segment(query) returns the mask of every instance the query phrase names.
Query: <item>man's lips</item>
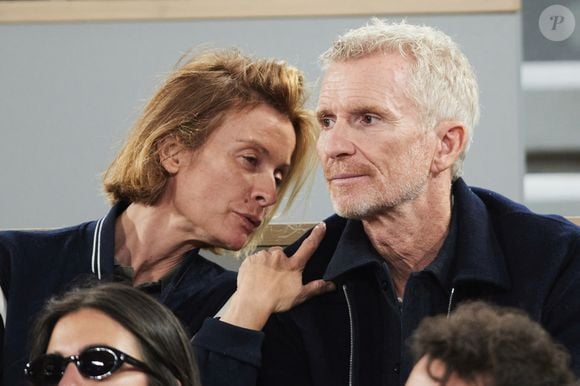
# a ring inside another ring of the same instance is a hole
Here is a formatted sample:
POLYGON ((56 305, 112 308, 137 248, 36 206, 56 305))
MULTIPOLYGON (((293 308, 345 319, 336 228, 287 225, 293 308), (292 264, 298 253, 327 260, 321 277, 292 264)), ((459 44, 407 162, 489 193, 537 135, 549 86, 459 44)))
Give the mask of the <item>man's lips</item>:
POLYGON ((339 183, 348 183, 360 178, 366 177, 367 175, 363 173, 340 173, 327 177, 328 182, 339 183))
POLYGON ((341 173, 333 175, 328 179, 331 180, 339 180, 344 179, 355 178, 364 176, 364 174, 360 173, 341 173))

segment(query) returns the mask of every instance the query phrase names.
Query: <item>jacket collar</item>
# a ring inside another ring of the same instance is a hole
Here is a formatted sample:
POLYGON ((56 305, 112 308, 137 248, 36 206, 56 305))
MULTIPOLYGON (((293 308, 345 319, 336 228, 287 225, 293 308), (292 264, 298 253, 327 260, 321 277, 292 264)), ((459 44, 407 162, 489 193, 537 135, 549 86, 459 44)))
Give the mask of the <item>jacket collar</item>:
POLYGON ((110 210, 106 216, 96 221, 94 228, 90 227, 92 244, 91 245, 91 271, 100 279, 104 277, 108 277, 113 274, 114 262, 114 254, 115 226, 117 217, 130 205, 126 202, 117 202, 110 210))
POLYGON ((504 256, 494 231, 494 224, 484 203, 465 183, 462 179, 458 179, 453 185, 454 203, 454 208, 457 212, 458 235, 455 252, 455 274, 452 282, 453 286, 462 282, 476 281, 491 284, 503 289, 510 289, 511 281, 508 274, 504 256))
POLYGON ((357 220, 347 220, 346 224, 338 241, 337 246, 324 274, 323 278, 326 280, 335 280, 340 276, 359 267, 380 263, 383 260, 374 248, 366 235, 361 221, 357 220))
MULTIPOLYGON (((109 277, 114 274, 115 258, 115 228, 117 219, 129 206, 129 202, 117 202, 110 210, 106 216, 96 221, 94 229, 91 227, 92 235, 92 240, 93 258, 92 269, 93 273, 97 275, 99 279, 109 277)), ((184 258, 177 269, 161 280, 165 282, 162 288, 164 293, 166 288, 172 288, 179 284, 181 278, 186 270, 190 268, 199 255, 199 249, 195 248, 184 254, 184 258), (180 280, 174 280, 175 277, 180 280)))
MULTIPOLYGON (((453 185, 454 202, 452 226, 457 229, 451 229, 438 258, 425 270, 432 272, 444 286, 450 289, 461 283, 474 281, 490 284, 507 290, 511 284, 507 271, 503 254, 497 241, 493 229, 493 225, 484 204, 478 196, 476 196, 460 177, 453 185)), ((360 267, 380 263, 382 259, 366 235, 361 221, 355 220, 348 220, 338 239, 337 246, 323 276, 324 280, 335 280, 340 276, 360 267)))

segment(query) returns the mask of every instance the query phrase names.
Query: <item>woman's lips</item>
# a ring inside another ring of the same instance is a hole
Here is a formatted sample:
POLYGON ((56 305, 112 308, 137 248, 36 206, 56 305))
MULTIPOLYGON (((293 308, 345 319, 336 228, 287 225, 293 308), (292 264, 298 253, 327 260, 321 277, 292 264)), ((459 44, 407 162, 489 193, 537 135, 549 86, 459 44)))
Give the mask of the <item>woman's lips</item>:
POLYGON ((239 217, 244 225, 245 228, 250 232, 252 232, 261 225, 262 221, 261 217, 254 215, 245 213, 235 212, 239 217))

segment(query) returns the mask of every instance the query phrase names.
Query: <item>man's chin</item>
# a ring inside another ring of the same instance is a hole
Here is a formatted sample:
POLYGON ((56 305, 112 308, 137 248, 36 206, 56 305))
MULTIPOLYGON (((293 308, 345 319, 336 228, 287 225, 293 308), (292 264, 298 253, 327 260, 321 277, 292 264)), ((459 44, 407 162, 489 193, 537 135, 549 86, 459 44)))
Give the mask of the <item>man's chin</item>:
POLYGON ((391 206, 370 201, 370 199, 361 198, 359 201, 351 200, 345 200, 341 201, 332 199, 332 202, 334 210, 339 216, 349 219, 358 220, 363 220, 368 219, 381 213, 390 208, 391 206))
POLYGON ((340 216, 344 218, 352 219, 357 220, 361 220, 368 216, 368 212, 367 208, 363 208, 358 205, 353 205, 352 203, 348 204, 342 203, 337 203, 333 201, 333 207, 335 212, 340 216))

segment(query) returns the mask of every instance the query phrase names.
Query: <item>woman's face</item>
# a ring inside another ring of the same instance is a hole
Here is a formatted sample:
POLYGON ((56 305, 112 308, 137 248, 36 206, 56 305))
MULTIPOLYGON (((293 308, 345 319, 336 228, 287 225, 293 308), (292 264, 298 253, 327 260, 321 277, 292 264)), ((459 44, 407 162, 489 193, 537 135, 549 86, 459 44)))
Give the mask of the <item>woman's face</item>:
MULTIPOLYGON (((113 319, 98 310, 87 308, 68 314, 60 319, 53 330, 46 352, 50 353, 59 354, 65 357, 78 354, 88 347, 105 345, 119 350, 141 361, 142 359, 138 343, 133 335, 120 324, 113 319)), ((107 386, 120 385, 148 386, 147 374, 129 364, 125 363, 110 376, 100 381, 84 378, 80 373, 74 363, 69 363, 58 386, 99 385, 107 386)))
POLYGON ((278 186, 286 177, 296 143, 295 132, 289 119, 265 103, 250 110, 233 110, 228 113, 222 125, 215 129, 201 148, 195 150, 183 149, 162 162, 171 175, 160 203, 169 208, 171 219, 178 228, 188 234, 189 239, 214 246, 234 250, 242 248, 249 237, 263 221, 268 208, 278 201, 278 186))

